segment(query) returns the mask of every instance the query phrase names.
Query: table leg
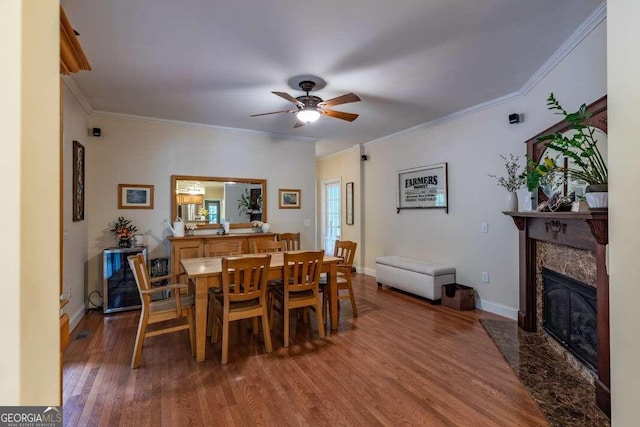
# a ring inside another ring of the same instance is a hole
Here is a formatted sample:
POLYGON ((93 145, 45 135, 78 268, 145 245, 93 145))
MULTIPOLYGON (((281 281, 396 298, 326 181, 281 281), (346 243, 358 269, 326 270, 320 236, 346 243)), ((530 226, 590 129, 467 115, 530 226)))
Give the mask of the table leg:
POLYGON ((337 264, 332 264, 330 268, 329 276, 330 298, 330 319, 331 317, 330 326, 331 330, 338 330, 338 296, 337 273, 337 264))
POLYGON ((200 362, 204 361, 205 357, 206 333, 206 326, 208 302, 208 292, 206 284, 206 277, 204 278, 196 278, 195 291, 195 313, 196 351, 196 361, 200 362))

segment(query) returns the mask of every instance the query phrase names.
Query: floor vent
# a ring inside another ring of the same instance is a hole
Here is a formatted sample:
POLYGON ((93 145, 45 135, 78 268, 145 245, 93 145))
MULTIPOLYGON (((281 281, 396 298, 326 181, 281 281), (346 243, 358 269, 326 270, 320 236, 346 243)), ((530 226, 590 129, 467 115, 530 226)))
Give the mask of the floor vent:
POLYGON ((80 340, 85 339, 90 336, 90 335, 92 331, 88 329, 84 329, 86 330, 82 330, 77 333, 74 339, 76 340, 80 340))

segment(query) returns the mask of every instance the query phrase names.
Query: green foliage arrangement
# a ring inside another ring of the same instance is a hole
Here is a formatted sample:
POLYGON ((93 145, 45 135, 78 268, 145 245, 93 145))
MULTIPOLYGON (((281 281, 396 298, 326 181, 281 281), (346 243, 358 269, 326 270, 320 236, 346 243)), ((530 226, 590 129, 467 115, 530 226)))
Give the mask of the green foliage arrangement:
POLYGON ((538 164, 527 158, 528 162, 527 167, 522 176, 526 179, 528 189, 532 191, 542 184, 545 179, 550 180, 558 172, 565 172, 572 178, 585 181, 589 185, 608 184, 608 169, 596 144, 595 129, 588 124, 592 114, 587 111, 587 105, 583 103, 576 112, 568 113, 561 105, 552 92, 547 99, 547 108, 557 114, 562 115, 569 126, 575 132, 571 138, 560 132, 538 137, 538 141, 543 142, 546 147, 557 151, 574 162, 574 166, 567 168, 557 165, 553 159, 547 157, 542 164, 538 164))

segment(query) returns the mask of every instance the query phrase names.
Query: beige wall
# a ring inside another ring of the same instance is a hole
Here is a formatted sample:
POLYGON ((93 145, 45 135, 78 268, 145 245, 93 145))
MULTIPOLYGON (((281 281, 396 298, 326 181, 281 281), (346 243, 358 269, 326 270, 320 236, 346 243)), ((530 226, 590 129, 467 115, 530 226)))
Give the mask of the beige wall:
POLYGON ((640 204, 637 194, 640 181, 640 170, 638 163, 640 152, 638 109, 640 102, 640 57, 637 53, 637 42, 640 38, 640 3, 636 0, 610 0, 607 5, 609 22, 608 43, 609 50, 608 65, 608 97, 610 182, 609 186, 610 208, 609 238, 610 244, 610 296, 612 424, 616 426, 637 426, 640 419, 640 372, 638 368, 640 311, 637 306, 640 299, 640 274, 637 266, 640 259, 640 231, 638 220, 640 204))
MULTIPOLYGON (((516 316, 518 303, 518 234, 512 220, 501 213, 505 208, 506 190, 498 186, 488 173, 504 175, 504 165, 498 155, 512 153, 524 158, 525 141, 559 119, 546 109, 546 97, 553 91, 567 109, 576 109, 581 103, 594 101, 606 93, 606 22, 603 22, 578 46, 524 96, 515 96, 509 101, 438 125, 413 130, 365 145, 364 150, 370 159, 363 163, 364 247, 365 272, 375 275, 375 257, 395 254, 450 264, 456 267, 457 282, 476 287, 482 308, 512 317, 516 316), (449 173, 449 213, 439 210, 407 210, 396 213, 397 170, 448 161, 449 173), (518 125, 508 125, 507 115, 515 112, 524 114, 524 122, 518 125), (481 271, 490 273, 490 283, 481 283, 481 271), (483 234, 479 230, 483 222, 489 223, 489 233, 483 234), (576 69, 581 75, 576 79, 576 69)), ((345 175, 353 163, 350 152, 317 163, 323 177, 345 175), (324 163, 334 164, 320 167, 324 163)), ((524 189, 519 193, 522 207, 528 195, 524 189)))
POLYGON ((322 189, 323 181, 336 180, 341 180, 341 239, 358 242, 358 246, 354 263, 357 267, 362 265, 362 255, 365 251, 361 241, 361 232, 364 218, 361 218, 361 199, 360 195, 361 187, 361 173, 360 146, 357 145, 340 153, 320 159, 316 163, 316 178, 317 210, 316 215, 318 219, 317 236, 318 248, 322 247, 323 243, 322 216, 322 189), (354 225, 346 225, 346 186, 347 182, 354 182, 354 225))
POLYGON ((5 0, 0 3, 0 48, 3 53, 2 75, 0 79, 0 115, 2 123, 3 154, 0 158, 0 176, 5 183, 0 212, 0 219, 5 226, 3 237, 3 252, 0 263, 3 274, 3 295, 0 310, 0 322, 4 327, 2 335, 3 348, 0 354, 0 405, 50 405, 59 403, 59 283, 59 141, 59 2, 51 0, 5 0))
POLYGON ((63 292, 69 303, 63 308, 70 317, 70 332, 75 327, 84 314, 85 304, 85 271, 87 259, 88 220, 72 222, 72 209, 73 189, 72 178, 73 140, 79 141, 87 149, 88 131, 87 114, 66 84, 63 84, 63 180, 63 292))
POLYGON ((307 141, 278 139, 253 132, 237 132, 200 126, 90 115, 89 126, 102 128, 102 138, 88 138, 87 145, 88 288, 87 294, 95 290, 102 292, 101 254, 103 249, 114 246, 115 242, 109 232, 112 224, 120 215, 130 219, 144 235, 152 258, 169 256, 167 238, 171 233, 162 222, 171 216, 170 193, 170 175, 261 178, 267 180, 267 216, 273 232, 301 232, 302 246, 313 247, 314 242, 313 227, 303 227, 304 219, 310 219, 311 224, 315 223, 314 185, 315 181, 315 147, 307 141), (117 187, 119 183, 154 185, 155 206, 153 210, 128 209, 120 211, 117 207, 117 187), (278 188, 298 188, 302 190, 302 209, 278 209, 278 188))

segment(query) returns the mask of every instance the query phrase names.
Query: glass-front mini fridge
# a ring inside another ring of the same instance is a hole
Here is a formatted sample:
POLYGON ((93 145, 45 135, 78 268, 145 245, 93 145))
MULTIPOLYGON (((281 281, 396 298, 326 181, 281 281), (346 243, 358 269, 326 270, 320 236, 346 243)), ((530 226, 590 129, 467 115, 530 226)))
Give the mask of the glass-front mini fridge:
POLYGON ((104 285, 103 296, 103 309, 104 313, 109 313, 141 308, 141 303, 140 296, 133 273, 128 263, 127 257, 135 254, 142 253, 147 262, 147 246, 139 246, 141 247, 104 249, 103 254, 103 281, 104 285))

